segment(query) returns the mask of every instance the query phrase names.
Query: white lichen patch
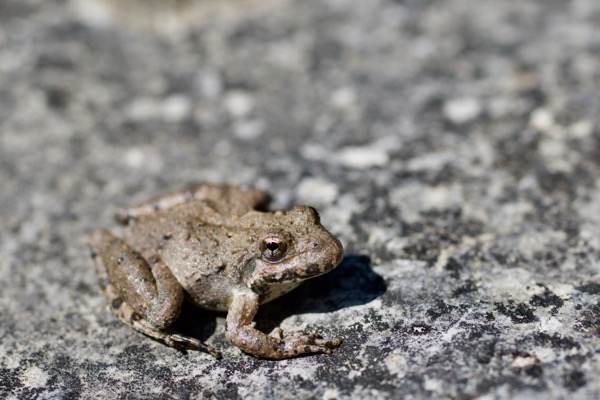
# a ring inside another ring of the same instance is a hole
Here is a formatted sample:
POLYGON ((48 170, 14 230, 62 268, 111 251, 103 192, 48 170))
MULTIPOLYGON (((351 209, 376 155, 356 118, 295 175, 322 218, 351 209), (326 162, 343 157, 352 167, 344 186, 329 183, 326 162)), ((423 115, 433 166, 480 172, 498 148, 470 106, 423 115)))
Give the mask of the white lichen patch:
POLYGON ((400 349, 395 349, 384 359, 384 363, 389 373, 396 376, 398 378, 402 378, 405 376, 408 369, 408 365, 409 363, 402 350, 400 349))
POLYGON ((227 93, 224 99, 224 105, 226 109, 232 117, 237 118, 245 117, 253 110, 254 106, 254 100, 252 96, 248 93, 244 91, 238 90, 234 90, 227 93))
POLYGON ((552 130, 556 126, 554 116, 550 110, 544 108, 540 108, 533 111, 530 116, 530 125, 538 131, 543 133, 547 133, 552 130))
POLYGON ((552 317, 540 317, 539 328, 542 331, 549 333, 560 332, 564 327, 564 325, 558 318, 550 316, 552 317))
POLYGON ((325 389, 322 398, 324 400, 335 400, 340 398, 340 391, 335 388, 327 388, 329 389, 325 389))
POLYGON ((532 279, 530 271, 523 268, 511 268, 513 269, 496 270, 494 274, 488 274, 480 277, 482 283, 482 287, 491 297, 498 298, 507 298, 516 301, 521 301, 528 302, 532 294, 541 293, 541 288, 532 279), (530 287, 532 291, 528 290, 530 287))
POLYGON ((391 192, 390 197, 390 202, 401 211, 402 218, 408 222, 417 222, 420 218, 420 212, 427 211, 437 211, 454 208, 459 206, 463 203, 464 199, 461 185, 457 184, 432 186, 426 186, 416 182, 412 182, 401 186, 391 192))
POLYGON ((444 394, 445 390, 445 383, 443 380, 430 377, 429 376, 425 375, 423 383, 423 388, 428 391, 436 393, 440 395, 444 394))
POLYGON ((138 168, 142 166, 146 162, 147 158, 144 151, 139 148, 131 148, 126 151, 123 159, 125 163, 130 167, 134 168, 138 168))
POLYGON ((351 218, 355 215, 363 212, 364 206, 351 194, 344 194, 336 199, 335 206, 325 207, 319 209, 322 223, 332 232, 339 234, 346 238, 350 238, 354 236, 355 230, 351 223, 351 218))
POLYGON ((171 95, 165 99, 162 103, 162 114, 165 120, 169 122, 178 122, 184 119, 189 116, 192 108, 190 99, 188 97, 181 95, 171 95))
POLYGON ((563 300, 567 300, 571 298, 574 288, 575 287, 571 284, 559 283, 551 283, 547 284, 548 289, 563 300))
POLYGON ((482 104, 477 98, 469 97, 465 97, 461 98, 455 98, 445 103, 443 109, 444 115, 447 119, 456 124, 463 124, 471 121, 477 118, 482 113, 482 104))
POLYGON ((317 206, 324 205, 328 205, 335 201, 338 195, 338 190, 337 185, 323 178, 317 177, 309 177, 302 180, 297 187, 298 199, 303 203, 317 206))
POLYGON ((536 252, 540 252, 551 246, 558 245, 565 242, 567 238, 565 232, 561 231, 547 230, 549 231, 532 231, 522 237, 518 244, 518 248, 521 254, 528 258, 533 258, 536 252))
POLYGON ((347 146, 349 147, 342 148, 336 156, 335 159, 339 164, 356 169, 365 169, 375 167, 384 167, 389 161, 389 156, 387 151, 383 148, 379 148, 371 146, 347 146))
POLYGON ((580 139, 589 138, 592 134, 595 128, 595 125, 593 121, 585 119, 586 120, 581 120, 576 122, 568 127, 568 133, 570 137, 580 139))
POLYGON ((534 366, 535 365, 540 362, 535 357, 527 356, 517 355, 514 359, 511 364, 511 367, 514 368, 521 369, 534 366))
POLYGON ((548 363, 554 361, 556 358, 556 351, 550 348, 540 347, 540 348, 533 349, 532 354, 543 363, 548 363))
POLYGON ((523 202, 518 202, 514 203, 510 203, 501 205, 487 211, 490 225, 494 227, 495 232, 499 234, 508 234, 520 231, 523 225, 522 224, 527 214, 533 212, 534 210, 533 206, 529 203, 523 202))
POLYGON ((257 138, 261 136, 264 132, 266 127, 263 121, 259 119, 246 119, 238 121, 234 124, 233 131, 235 136, 243 140, 252 140, 257 138))
POLYGON ((347 110, 351 108, 356 105, 357 99, 357 94, 355 90, 351 87, 342 87, 333 92, 330 99, 330 102, 332 106, 340 110, 347 110))
POLYGON ((400 147, 400 140, 394 135, 383 137, 371 143, 358 146, 347 146, 340 149, 330 160, 336 163, 347 167, 361 170, 376 167, 385 167, 390 161, 390 153, 400 147))
POLYGON ((425 171, 436 171, 440 170, 446 166, 450 162, 455 160, 456 154, 448 152, 438 152, 436 153, 432 153, 420 155, 416 157, 409 159, 404 165, 404 169, 408 171, 416 172, 425 171))
POLYGON ((187 97, 182 95, 172 95, 163 99, 158 99, 150 97, 143 97, 135 98, 125 109, 126 116, 133 121, 163 120, 172 123, 181 121, 190 115, 192 108, 191 100, 187 97))
POLYGON ((579 157, 579 154, 570 150, 566 141, 556 138, 548 138, 540 142, 539 149, 540 155, 544 158, 546 167, 551 171, 556 172, 570 172, 577 161, 579 157))
POLYGON ((50 378, 50 376, 47 372, 36 366, 31 366, 25 370, 19 375, 19 379, 22 384, 27 387, 32 388, 40 388, 45 386, 50 378))

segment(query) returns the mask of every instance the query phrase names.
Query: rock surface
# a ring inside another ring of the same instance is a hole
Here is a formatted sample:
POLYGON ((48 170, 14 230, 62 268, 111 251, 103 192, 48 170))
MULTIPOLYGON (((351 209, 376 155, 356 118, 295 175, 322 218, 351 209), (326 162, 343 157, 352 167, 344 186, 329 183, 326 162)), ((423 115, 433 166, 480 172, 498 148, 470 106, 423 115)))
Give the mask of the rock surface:
POLYGON ((132 1, 126 9, 111 0, 2 0, 0 12, 0 398, 104 398, 370 398, 591 399, 600 397, 600 202, 600 65, 599 4, 596 0, 553 1, 476 1, 224 0, 132 1), (276 209, 307 201, 320 209, 324 225, 340 236, 348 254, 341 266, 262 309, 256 325, 268 333, 279 326, 286 332, 310 331, 345 339, 336 353, 275 362, 252 358, 224 341, 224 316, 186 308, 180 326, 224 351, 223 361, 195 351, 183 354, 132 331, 109 313, 96 285, 86 243, 89 230, 99 226, 116 228, 111 216, 115 207, 193 183, 204 181, 252 184, 271 191, 276 209))

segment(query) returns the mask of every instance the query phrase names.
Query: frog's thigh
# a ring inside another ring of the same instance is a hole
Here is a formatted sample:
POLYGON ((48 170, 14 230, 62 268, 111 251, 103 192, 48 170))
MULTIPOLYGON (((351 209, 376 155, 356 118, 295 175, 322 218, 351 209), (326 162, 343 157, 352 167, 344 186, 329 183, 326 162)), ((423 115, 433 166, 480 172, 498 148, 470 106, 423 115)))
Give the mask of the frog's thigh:
POLYGON ((106 230, 97 230, 92 234, 91 243, 93 251, 93 257, 99 284, 113 311, 123 322, 146 335, 163 342, 170 346, 177 347, 181 346, 201 350, 211 354, 216 358, 220 358, 220 352, 197 339, 182 335, 168 327, 173 323, 178 316, 184 298, 182 289, 166 266, 157 258, 151 260, 152 266, 124 242, 106 230))
POLYGON ((91 244, 95 254, 95 264, 99 282, 114 312, 125 322, 133 326, 132 321, 137 318, 145 320, 148 324, 158 329, 163 329, 171 325, 178 316, 184 298, 182 289, 171 273, 158 257, 150 257, 150 263, 123 241, 106 230, 97 230, 92 234, 91 244))

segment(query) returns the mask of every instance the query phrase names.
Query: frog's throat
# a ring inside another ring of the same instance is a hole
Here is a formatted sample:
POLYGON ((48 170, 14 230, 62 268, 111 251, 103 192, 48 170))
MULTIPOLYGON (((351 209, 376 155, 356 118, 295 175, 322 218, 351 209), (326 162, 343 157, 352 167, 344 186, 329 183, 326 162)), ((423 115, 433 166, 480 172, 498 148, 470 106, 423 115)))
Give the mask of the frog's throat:
POLYGON ((266 292, 262 293, 260 297, 261 299, 261 304, 269 302, 289 292, 299 286, 304 281, 300 281, 296 282, 284 282, 276 284, 272 284, 267 286, 266 292))

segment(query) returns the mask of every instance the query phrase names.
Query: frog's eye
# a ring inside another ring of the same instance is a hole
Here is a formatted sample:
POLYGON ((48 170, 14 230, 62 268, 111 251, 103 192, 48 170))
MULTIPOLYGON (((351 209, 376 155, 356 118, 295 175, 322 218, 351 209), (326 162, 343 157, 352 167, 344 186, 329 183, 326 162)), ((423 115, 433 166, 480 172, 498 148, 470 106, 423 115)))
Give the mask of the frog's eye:
POLYGON ((261 244, 261 250, 263 258, 270 262, 276 262, 281 260, 285 255, 287 248, 286 242, 276 237, 266 237, 261 244))

